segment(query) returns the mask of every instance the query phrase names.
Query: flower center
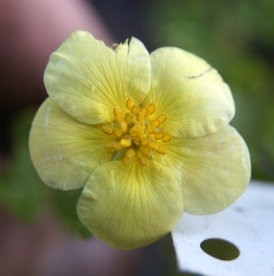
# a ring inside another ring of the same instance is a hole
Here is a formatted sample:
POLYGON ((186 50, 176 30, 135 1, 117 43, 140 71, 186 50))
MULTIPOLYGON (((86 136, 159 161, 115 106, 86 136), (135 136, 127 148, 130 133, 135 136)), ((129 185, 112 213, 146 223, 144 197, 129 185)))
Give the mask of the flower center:
POLYGON ((133 126, 132 126, 129 131, 129 135, 131 138, 133 143, 137 145, 144 139, 145 139, 147 135, 145 134, 146 126, 145 124, 137 124, 133 126))
POLYGON ((126 105, 128 111, 125 115, 120 108, 114 108, 113 111, 115 116, 114 127, 107 126, 103 126, 102 130, 106 134, 115 136, 116 140, 105 145, 106 149, 116 151, 121 151, 126 149, 125 153, 122 159, 122 163, 125 165, 130 163, 133 158, 137 157, 139 161, 143 166, 147 165, 148 161, 152 156, 155 151, 160 154, 166 154, 166 150, 161 142, 169 142, 172 138, 172 136, 162 131, 161 125, 168 119, 166 114, 159 115, 155 120, 150 120, 150 116, 155 112, 156 108, 155 104, 151 103, 150 105, 141 107, 137 106, 132 98, 127 98, 126 105))

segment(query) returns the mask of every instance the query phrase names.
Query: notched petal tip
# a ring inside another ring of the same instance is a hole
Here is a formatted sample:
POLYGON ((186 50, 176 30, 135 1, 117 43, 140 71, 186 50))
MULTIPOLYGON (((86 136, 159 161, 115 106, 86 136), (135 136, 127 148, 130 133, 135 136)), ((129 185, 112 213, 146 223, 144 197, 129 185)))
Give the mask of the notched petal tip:
POLYGON ((128 43, 128 54, 126 62, 128 66, 124 76, 124 88, 127 93, 127 98, 131 97, 134 98, 135 103, 139 105, 143 101, 147 94, 149 90, 151 82, 151 63, 149 54, 143 43, 135 37, 131 37, 128 43))

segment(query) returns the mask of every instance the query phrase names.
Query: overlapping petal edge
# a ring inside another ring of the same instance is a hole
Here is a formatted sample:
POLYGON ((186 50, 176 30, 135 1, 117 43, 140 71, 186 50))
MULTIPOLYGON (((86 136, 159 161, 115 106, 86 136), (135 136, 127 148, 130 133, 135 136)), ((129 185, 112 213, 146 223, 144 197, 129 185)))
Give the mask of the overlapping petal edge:
POLYGON ((95 40, 89 33, 78 31, 71 35, 51 57, 45 72, 45 83, 49 97, 41 107, 34 120, 30 136, 30 146, 31 156, 35 167, 43 181, 52 188, 71 189, 84 187, 77 209, 79 217, 82 221, 96 236, 118 248, 129 249, 150 244, 174 228, 182 216, 184 210, 194 214, 206 214, 218 212, 232 204, 244 191, 250 179, 250 157, 245 143, 238 133, 228 125, 235 112, 233 99, 229 88, 215 70, 203 60, 185 51, 175 48, 162 48, 153 52, 150 56, 141 42, 133 37, 129 43, 117 45, 114 50, 107 47, 100 41, 95 40), (121 162, 112 160, 111 154, 105 150, 104 145, 110 138, 101 131, 102 125, 113 121, 113 107, 119 107, 125 112, 124 102, 130 96, 139 104, 156 103, 157 109, 154 118, 163 113, 168 114, 168 122, 165 126, 165 130, 173 134, 173 140, 166 146, 168 153, 164 155, 153 155, 148 167, 142 167, 136 160, 126 167, 121 162))

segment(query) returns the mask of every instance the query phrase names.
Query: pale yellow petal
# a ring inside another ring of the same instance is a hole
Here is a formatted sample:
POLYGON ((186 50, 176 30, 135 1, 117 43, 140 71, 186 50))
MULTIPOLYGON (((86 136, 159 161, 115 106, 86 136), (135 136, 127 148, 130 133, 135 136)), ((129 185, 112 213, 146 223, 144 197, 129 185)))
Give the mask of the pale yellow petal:
POLYGON ((115 50, 104 45, 104 43, 93 38, 91 34, 83 31, 77 31, 70 36, 60 47, 57 51, 52 54, 44 75, 44 81, 48 93, 53 100, 68 113, 78 120, 86 123, 95 124, 114 121, 113 107, 119 107, 125 110, 125 104, 127 97, 133 97, 136 103, 140 103, 147 94, 150 86, 151 70, 150 58, 148 53, 143 44, 138 40, 134 38, 129 43, 118 45, 115 50))
POLYGON ((185 207, 185 212, 199 215, 216 213, 224 209, 236 201, 245 190, 250 180, 250 173, 251 173, 249 152, 244 141, 235 129, 231 126, 227 126, 218 132, 207 136, 194 139, 183 139, 175 138, 165 145, 167 151, 166 155, 154 155, 154 160, 167 167, 181 168, 183 196, 185 207))
POLYGON ((112 161, 107 163, 95 170, 84 189, 80 198, 77 209, 78 215, 80 219, 89 230, 97 237, 117 248, 122 249, 131 249, 147 245, 159 239, 173 229, 177 224, 181 218, 183 213, 183 204, 180 184, 180 174, 175 170, 165 168, 150 161, 147 167, 141 166, 135 159, 129 164, 124 166, 121 161, 112 161))
MULTIPOLYGON (((151 66, 150 57, 148 52, 142 42, 137 39, 133 37, 130 40, 128 50, 128 54, 126 62, 127 66, 124 76, 124 88, 126 99, 130 97, 133 98, 136 104, 140 104, 146 96, 150 88, 151 80, 151 66)), ((125 108, 124 104, 122 108, 125 108)))
POLYGON ((223 81, 218 72, 202 59, 192 54, 177 48, 161 48, 151 53, 152 73, 151 89, 143 104, 154 102, 156 105, 156 111, 153 116, 156 117, 161 114, 168 114, 168 119, 163 126, 164 130, 178 137, 197 137, 216 132, 227 124, 233 118, 235 111, 234 102, 229 87, 223 81))
POLYGON ((38 111, 32 124, 30 135, 29 144, 31 156, 34 166, 44 183, 51 187, 66 190, 79 188, 84 186, 95 168, 111 159, 111 154, 105 151, 105 143, 110 140, 110 136, 104 134, 100 125, 96 126, 88 125, 80 122, 71 117, 58 106, 52 99, 48 98, 42 105, 38 111))

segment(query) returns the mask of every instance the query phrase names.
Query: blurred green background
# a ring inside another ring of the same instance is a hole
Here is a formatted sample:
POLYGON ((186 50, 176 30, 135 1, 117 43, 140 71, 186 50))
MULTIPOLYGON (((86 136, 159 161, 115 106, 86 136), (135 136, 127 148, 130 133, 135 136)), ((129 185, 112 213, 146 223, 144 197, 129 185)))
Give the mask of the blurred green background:
MULTIPOLYGON (((251 154, 252 164, 252 178, 269 181, 274 181, 274 130, 273 126, 274 116, 274 0, 248 1, 227 0, 223 1, 200 1, 152 0, 142 4, 140 12, 140 19, 144 39, 140 38, 147 45, 149 50, 164 46, 175 46, 191 52, 207 60, 212 66, 218 70, 224 81, 230 85, 236 103, 236 115, 231 124, 236 127, 247 143, 251 154)), ((73 191, 63 192, 50 189, 43 184, 34 170, 29 157, 28 144, 28 135, 30 127, 36 108, 29 108, 17 113, 12 122, 12 145, 10 161, 0 173, 0 205, 9 212, 27 221, 34 220, 45 206, 50 206, 60 218, 62 222, 70 228, 80 232, 84 237, 88 237, 89 233, 77 218, 75 207, 81 191, 73 191)), ((176 275, 172 272, 164 275, 176 275)), ((134 33, 130 34, 139 37, 134 33)))

